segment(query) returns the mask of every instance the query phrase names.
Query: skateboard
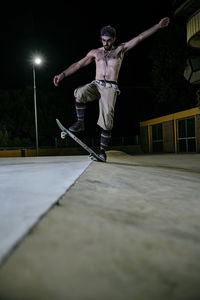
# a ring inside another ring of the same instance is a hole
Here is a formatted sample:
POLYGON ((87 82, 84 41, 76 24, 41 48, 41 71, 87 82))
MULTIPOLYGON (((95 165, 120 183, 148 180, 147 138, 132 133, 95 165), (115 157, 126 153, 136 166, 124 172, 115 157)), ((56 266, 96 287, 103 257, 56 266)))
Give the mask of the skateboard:
POLYGON ((70 131, 64 127, 58 119, 56 119, 56 122, 59 127, 60 128, 62 132, 61 133, 61 138, 66 138, 66 136, 69 136, 90 154, 89 157, 90 159, 99 161, 100 162, 107 162, 103 159, 84 143, 76 136, 70 131))

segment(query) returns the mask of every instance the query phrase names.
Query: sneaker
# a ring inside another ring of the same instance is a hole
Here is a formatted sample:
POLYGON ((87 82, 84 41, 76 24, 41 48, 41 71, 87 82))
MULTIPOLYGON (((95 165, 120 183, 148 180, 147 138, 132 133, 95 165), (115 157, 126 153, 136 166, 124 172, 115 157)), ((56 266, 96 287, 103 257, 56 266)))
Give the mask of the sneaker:
POLYGON ((69 130, 73 132, 78 132, 86 130, 85 129, 84 123, 79 121, 75 122, 70 128, 69 126, 69 130))
POLYGON ((99 156, 99 157, 105 161, 107 160, 107 157, 104 149, 100 149, 99 156))

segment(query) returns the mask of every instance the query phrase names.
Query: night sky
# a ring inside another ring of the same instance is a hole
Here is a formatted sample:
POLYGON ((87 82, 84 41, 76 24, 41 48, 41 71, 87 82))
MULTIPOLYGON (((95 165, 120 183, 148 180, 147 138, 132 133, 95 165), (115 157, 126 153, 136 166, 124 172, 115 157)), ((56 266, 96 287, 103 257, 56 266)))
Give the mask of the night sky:
MULTIPOLYGON (((26 4, 3 5, 1 9, 1 15, 5 17, 0 19, 1 25, 1 89, 18 89, 33 85, 31 59, 34 54, 40 54, 44 59, 44 64, 36 69, 37 88, 41 88, 50 90, 61 89, 65 90, 68 97, 73 98, 73 91, 76 87, 89 82, 94 79, 95 73, 95 65, 92 64, 73 75, 65 79, 58 88, 53 86, 53 77, 65 69, 71 64, 85 56, 90 50, 101 46, 99 35, 100 29, 105 25, 110 25, 116 28, 117 34, 117 43, 125 42, 157 23, 162 18, 166 16, 173 17, 173 0, 154 0, 150 1, 144 0, 130 2, 126 1, 119 2, 113 1, 83 1, 79 2, 75 1, 65 1, 47 2, 41 6, 39 2, 29 2, 26 4)), ((121 113, 125 114, 127 107, 126 98, 127 90, 132 96, 131 88, 145 86, 149 86, 148 70, 151 66, 148 59, 148 52, 152 45, 154 37, 153 35, 126 54, 122 66, 119 77, 119 87, 123 90, 120 102, 124 101, 124 111, 121 113)), ((163 35, 164 31, 169 29, 163 29, 163 35)))
MULTIPOLYGON (((53 76, 65 68, 72 63, 86 55, 89 50, 101 46, 99 39, 99 32, 101 27, 109 24, 115 27, 117 31, 118 43, 127 41, 156 23, 163 17, 172 15, 171 1, 140 1, 128 2, 118 3, 117 5, 115 1, 95 2, 92 6, 92 2, 82 1, 81 2, 65 1, 51 2, 47 5, 40 5, 33 1, 31 5, 24 4, 12 6, 7 4, 1 12, 4 16, 1 20, 1 84, 1 88, 23 87, 25 85, 31 85, 32 76, 30 60, 33 53, 40 53, 45 59, 45 63, 40 72, 45 74, 42 84, 47 85, 51 85, 53 76)), ((144 42, 144 45, 140 45, 129 53, 121 71, 120 78, 120 82, 124 85, 132 83, 132 79, 141 67, 139 62, 142 58, 145 64, 145 54, 148 43, 144 42)), ((84 69, 83 82, 94 77, 94 68, 84 69)), ((74 88, 78 84, 74 75, 74 88)), ((143 80, 140 78, 141 85, 143 80)), ((65 83, 67 86, 67 79, 65 83)))

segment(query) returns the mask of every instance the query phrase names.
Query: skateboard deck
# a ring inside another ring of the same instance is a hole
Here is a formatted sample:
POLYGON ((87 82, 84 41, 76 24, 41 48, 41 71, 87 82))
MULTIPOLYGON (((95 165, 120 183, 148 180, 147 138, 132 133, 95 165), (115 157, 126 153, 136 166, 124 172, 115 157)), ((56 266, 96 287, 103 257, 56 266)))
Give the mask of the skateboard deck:
MULTIPOLYGON (((107 162, 104 159, 100 158, 98 154, 97 154, 83 142, 76 136, 70 131, 64 127, 58 119, 56 119, 56 122, 59 127, 60 128, 62 132, 64 132, 67 137, 67 135, 69 136, 90 154, 90 156, 89 154, 90 159, 99 161, 100 162, 107 162)), ((61 132, 61 136, 63 136, 62 134, 61 132)))

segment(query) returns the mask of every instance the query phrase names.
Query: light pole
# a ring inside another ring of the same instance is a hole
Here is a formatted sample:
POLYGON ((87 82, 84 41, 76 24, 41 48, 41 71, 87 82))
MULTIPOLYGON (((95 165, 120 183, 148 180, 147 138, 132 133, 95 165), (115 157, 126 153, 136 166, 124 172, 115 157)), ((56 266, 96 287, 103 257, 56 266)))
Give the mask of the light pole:
POLYGON ((37 157, 39 155, 38 138, 38 130, 37 113, 37 102, 36 85, 36 80, 35 69, 35 65, 39 65, 43 62, 42 61, 40 57, 35 57, 33 60, 33 81, 34 97, 34 104, 35 120, 35 128, 36 144, 36 153, 37 157))

